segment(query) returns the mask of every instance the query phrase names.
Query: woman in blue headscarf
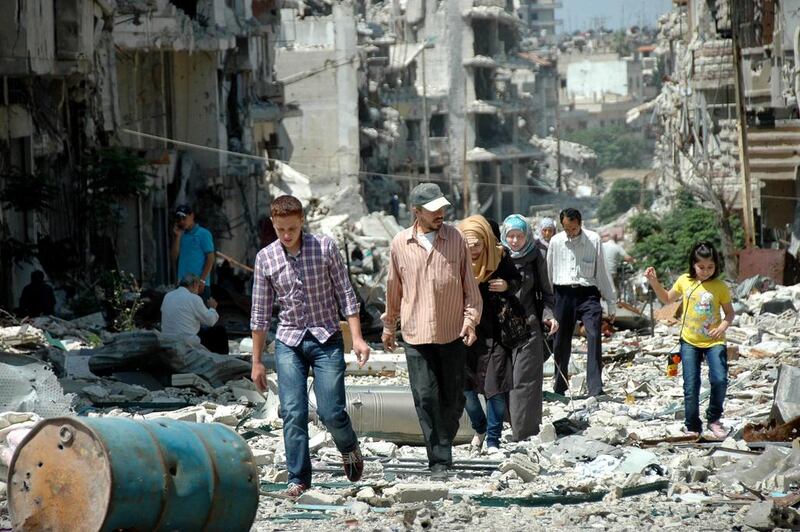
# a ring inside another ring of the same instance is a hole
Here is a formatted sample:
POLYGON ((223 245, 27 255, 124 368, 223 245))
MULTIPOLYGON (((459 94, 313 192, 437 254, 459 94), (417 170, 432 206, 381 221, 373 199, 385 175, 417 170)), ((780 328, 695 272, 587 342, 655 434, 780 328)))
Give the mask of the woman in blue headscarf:
POLYGON ((509 254, 522 279, 520 286, 516 294, 525 309, 531 330, 531 336, 528 342, 513 351, 512 358, 512 373, 513 387, 509 394, 509 409, 514 441, 520 441, 539 433, 542 415, 542 393, 544 350, 544 332, 543 323, 549 325, 551 335, 559 328, 553 316, 553 294, 547 273, 547 265, 537 247, 530 224, 524 217, 518 214, 512 214, 505 219, 501 227, 501 243, 509 250, 509 254), (541 313, 537 308, 537 301, 542 301, 541 313))

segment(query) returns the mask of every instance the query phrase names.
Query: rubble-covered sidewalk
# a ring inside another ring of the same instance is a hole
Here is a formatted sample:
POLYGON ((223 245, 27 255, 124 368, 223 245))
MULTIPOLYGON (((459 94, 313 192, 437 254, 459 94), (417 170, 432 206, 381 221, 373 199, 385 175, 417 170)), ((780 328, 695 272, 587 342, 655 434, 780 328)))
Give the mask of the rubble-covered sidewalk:
MULTIPOLYGON (((246 365, 246 355, 228 356, 227 365, 212 367, 161 341, 155 331, 109 334, 91 320, 71 322, 42 317, 27 325, 0 328, 0 389, 5 413, 0 418, 0 458, 7 469, 14 448, 38 419, 72 412, 87 416, 162 417, 201 423, 223 423, 238 431, 247 441, 260 468, 262 498, 253 530, 341 528, 380 529, 480 527, 504 531, 525 522, 526 528, 584 528, 639 529, 644 526, 726 529, 745 524, 760 530, 796 526, 800 519, 794 507, 800 503, 800 452, 793 423, 800 413, 798 356, 800 285, 757 292, 762 283, 741 284, 737 318, 729 334, 729 384, 723 423, 732 430, 726 441, 695 440, 682 434, 682 378, 665 376, 667 355, 677 344, 678 321, 667 318, 656 325, 655 336, 640 336, 631 330, 618 332, 604 343, 606 397, 586 399, 582 372, 585 348, 581 338, 574 341, 575 362, 569 397, 546 393, 542 433, 522 443, 505 442, 500 453, 478 453, 464 443, 455 449, 457 476, 445 483, 430 481, 423 447, 408 445, 419 439, 415 413, 408 403, 408 381, 403 357, 376 350, 367 371, 356 372, 354 363, 348 368, 348 409, 362 438, 362 446, 367 462, 363 481, 352 485, 343 478, 337 449, 313 415, 309 425, 315 473, 313 489, 294 502, 280 497, 287 478, 275 377, 271 375, 269 392, 264 397, 236 372, 246 365), (112 352, 132 353, 135 342, 151 365, 114 371, 112 352), (156 367, 172 375, 168 386, 155 381, 156 367)), ((545 390, 552 389, 552 360, 545 364, 545 390)), ((458 441, 467 442, 472 435, 464 417, 458 441)), ((10 526, 4 499, 0 527, 10 526)))

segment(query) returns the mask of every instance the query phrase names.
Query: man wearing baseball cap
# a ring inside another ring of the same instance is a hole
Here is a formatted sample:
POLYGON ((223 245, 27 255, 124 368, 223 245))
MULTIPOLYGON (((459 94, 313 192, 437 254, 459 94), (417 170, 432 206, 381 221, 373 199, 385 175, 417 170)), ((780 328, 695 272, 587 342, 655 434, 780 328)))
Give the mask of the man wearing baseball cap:
POLYGON ((215 259, 215 250, 212 235, 208 230, 195 222, 195 214, 190 205, 179 205, 175 211, 175 224, 173 228, 174 238, 171 248, 171 259, 177 263, 177 279, 182 279, 189 273, 199 276, 204 284, 204 289, 200 294, 205 302, 210 296, 210 275, 215 259))
POLYGON ((396 348, 396 327, 399 319, 413 399, 426 445, 430 470, 436 478, 444 478, 452 465, 452 443, 457 433, 465 402, 463 390, 466 348, 476 340, 475 327, 480 320, 482 301, 476 280, 473 276, 469 249, 460 232, 444 222, 445 208, 450 205, 437 184, 423 182, 411 191, 408 202, 415 216, 414 225, 400 233, 392 240, 382 341, 388 352, 396 348))

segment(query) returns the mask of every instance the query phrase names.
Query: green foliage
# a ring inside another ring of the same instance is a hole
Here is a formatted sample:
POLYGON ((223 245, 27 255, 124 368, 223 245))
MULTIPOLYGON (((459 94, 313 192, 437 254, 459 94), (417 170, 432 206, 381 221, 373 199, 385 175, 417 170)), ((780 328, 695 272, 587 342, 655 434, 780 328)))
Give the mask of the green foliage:
MULTIPOLYGON (((711 209, 700 206, 689 196, 684 194, 679 197, 678 205, 660 219, 650 213, 643 213, 634 217, 629 224, 636 234, 636 241, 631 253, 640 264, 653 265, 661 276, 669 274, 674 277, 686 271, 689 251, 696 242, 703 240, 711 241, 721 253, 720 222, 721 214, 711 209)), ((731 220, 735 233, 735 244, 740 247, 743 243, 743 234, 738 217, 731 220)))
POLYGON ((629 55, 633 52, 631 42, 627 38, 625 30, 619 30, 614 32, 613 39, 613 45, 614 51, 624 57, 629 55))
POLYGON ((107 301, 109 318, 111 322, 111 329, 118 332, 129 331, 135 329, 135 315, 142 305, 141 290, 133 274, 122 271, 110 271, 101 276, 99 283, 101 297, 107 301))
POLYGON ((49 205, 56 193, 56 188, 52 185, 50 177, 43 174, 27 174, 13 167, 11 170, 0 174, 0 180, 5 184, 0 193, 0 201, 5 207, 22 212, 43 212, 49 209, 49 205))
POLYGON ((652 149, 651 143, 646 140, 641 133, 633 132, 621 126, 614 126, 573 131, 565 136, 566 140, 582 144, 591 148, 597 153, 598 167, 600 171, 610 168, 639 168, 646 162, 646 158, 652 149))
POLYGON ((115 222, 115 206, 126 198, 146 192, 148 188, 147 182, 149 174, 142 169, 146 161, 131 151, 121 148, 101 148, 84 154, 80 171, 84 179, 86 208, 90 219, 96 230, 100 230, 115 222))
POLYGON ((77 316, 82 316, 103 311, 110 325, 109 329, 116 332, 129 331, 135 329, 135 315, 143 304, 141 296, 141 290, 133 274, 122 271, 105 271, 94 284, 85 288, 74 298, 70 302, 70 307, 77 316))
POLYGON ((643 201, 643 206, 649 205, 653 199, 652 191, 646 190, 643 192, 642 187, 642 183, 634 179, 624 178, 618 180, 613 183, 610 189, 602 199, 599 205, 597 213, 599 219, 601 223, 606 223, 626 212, 632 207, 643 201))

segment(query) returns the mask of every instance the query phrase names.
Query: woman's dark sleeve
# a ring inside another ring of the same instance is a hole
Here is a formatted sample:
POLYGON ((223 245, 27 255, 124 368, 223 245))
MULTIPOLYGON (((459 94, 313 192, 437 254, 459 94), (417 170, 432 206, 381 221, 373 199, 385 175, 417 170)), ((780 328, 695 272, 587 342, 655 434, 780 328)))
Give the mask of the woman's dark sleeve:
POLYGON ((501 259, 498 269, 498 277, 506 281, 508 285, 508 288, 505 294, 513 295, 517 294, 521 286, 522 278, 519 272, 508 255, 504 255, 501 259))
POLYGON ((538 277, 538 288, 541 290, 543 303, 543 311, 542 320, 552 320, 554 317, 554 296, 552 286, 548 277, 548 271, 545 259, 537 252, 534 260, 536 273, 538 277))

